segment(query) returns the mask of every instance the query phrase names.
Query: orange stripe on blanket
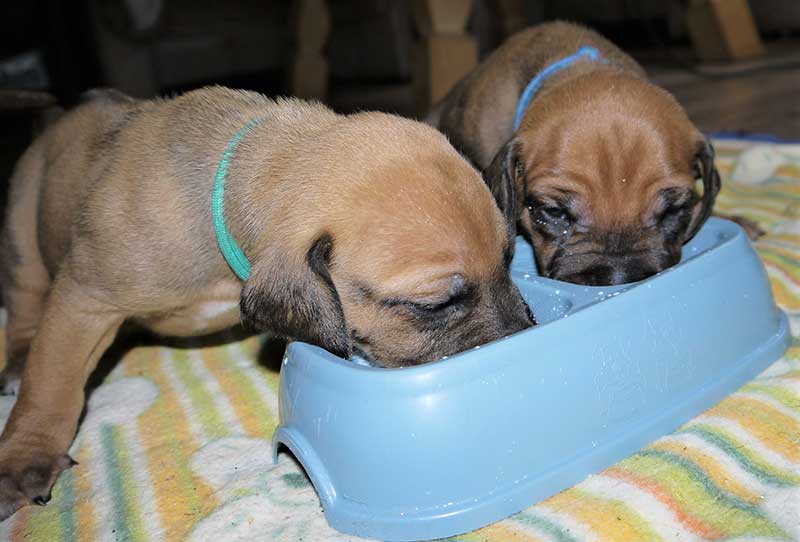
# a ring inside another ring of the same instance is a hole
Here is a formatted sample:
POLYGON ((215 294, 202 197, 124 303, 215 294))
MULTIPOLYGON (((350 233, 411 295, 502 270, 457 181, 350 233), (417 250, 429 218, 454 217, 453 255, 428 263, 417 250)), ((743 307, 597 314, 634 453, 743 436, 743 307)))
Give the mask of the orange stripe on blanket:
POLYGON ((628 482, 652 494, 675 514, 677 520, 699 536, 708 539, 717 539, 722 537, 724 533, 722 533, 698 518, 689 513, 676 501, 672 497, 662 486, 653 480, 638 476, 615 467, 611 467, 602 474, 628 482))
POLYGON ((793 163, 785 163, 777 166, 772 176, 775 177, 781 177, 800 178, 800 167, 793 163))
POLYGON ((15 522, 12 538, 15 542, 28 542, 30 539, 27 527, 29 523, 31 514, 31 506, 27 506, 17 511, 12 517, 15 522))
POLYGON ((800 437, 800 422, 790 417, 771 406, 754 398, 733 395, 706 413, 712 416, 721 416, 736 421, 770 448, 793 462, 800 462, 800 447, 797 442, 800 437))

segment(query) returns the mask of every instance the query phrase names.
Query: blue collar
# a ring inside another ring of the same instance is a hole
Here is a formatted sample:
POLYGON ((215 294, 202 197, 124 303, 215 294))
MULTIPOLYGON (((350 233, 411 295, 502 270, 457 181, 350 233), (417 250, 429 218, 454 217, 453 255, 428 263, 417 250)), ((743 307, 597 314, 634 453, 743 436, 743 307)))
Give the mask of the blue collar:
POLYGON ((578 61, 583 59, 608 63, 606 59, 602 58, 597 48, 590 46, 583 46, 574 54, 549 65, 537 74, 526 87, 519 100, 514 121, 514 132, 518 130, 525 112, 541 87, 548 78, 557 73, 573 65, 578 61))

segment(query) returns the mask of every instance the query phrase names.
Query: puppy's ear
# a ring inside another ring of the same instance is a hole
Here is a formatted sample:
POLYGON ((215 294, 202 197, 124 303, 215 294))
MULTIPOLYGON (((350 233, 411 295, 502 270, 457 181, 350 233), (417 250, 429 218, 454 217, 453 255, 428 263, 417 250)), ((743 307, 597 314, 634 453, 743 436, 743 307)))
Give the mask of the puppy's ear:
POLYGON ((257 331, 269 332, 320 346, 341 357, 348 358, 352 352, 352 344, 348 332, 340 299, 330 275, 328 268, 333 245, 330 235, 324 234, 316 239, 301 258, 284 247, 270 249, 261 255, 243 289, 240 304, 242 320, 245 325, 257 331))
POLYGON ((522 177, 520 169, 520 163, 517 157, 516 143, 513 138, 501 148, 483 174, 484 179, 495 199, 508 224, 511 235, 515 235, 518 215, 518 199, 523 195, 518 193, 521 189, 517 184, 517 179, 522 177))
POLYGON ((714 164, 715 152, 710 142, 705 138, 700 144, 697 152, 695 156, 695 163, 698 171, 703 181, 703 195, 698 207, 694 212, 692 221, 687 231, 685 241, 690 240, 705 222, 711 214, 716 197, 720 190, 721 182, 719 174, 714 164))

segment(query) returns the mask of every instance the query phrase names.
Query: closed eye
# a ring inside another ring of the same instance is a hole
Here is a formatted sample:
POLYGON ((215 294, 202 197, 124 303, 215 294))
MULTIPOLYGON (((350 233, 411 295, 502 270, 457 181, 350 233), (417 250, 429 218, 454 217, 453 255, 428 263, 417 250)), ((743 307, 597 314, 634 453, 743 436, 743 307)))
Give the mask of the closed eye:
POLYGON ((440 314, 451 308, 456 307, 459 303, 454 297, 444 302, 435 304, 427 303, 417 303, 409 302, 408 306, 415 312, 422 315, 433 315, 440 314))
POLYGON ((673 187, 665 189, 660 192, 660 204, 654 215, 654 219, 659 223, 670 218, 690 211, 692 206, 696 203, 697 197, 693 191, 673 187))
POLYGON ((466 286, 465 288, 446 299, 440 301, 422 302, 406 299, 386 299, 382 301, 383 306, 400 307, 409 311, 415 316, 425 318, 438 317, 442 317, 462 309, 466 308, 471 305, 474 298, 474 287, 466 286))
POLYGON ((681 213, 689 211, 689 206, 685 204, 679 205, 672 205, 662 210, 656 215, 656 219, 658 222, 662 222, 667 219, 681 213))
POLYGON ((553 207, 546 207, 538 209, 539 213, 549 220, 554 221, 570 221, 571 219, 569 212, 564 208, 552 206, 553 207))
POLYGON ((527 201, 528 208, 534 227, 541 231, 546 232, 550 235, 555 235, 559 236, 567 234, 570 229, 576 222, 576 218, 569 207, 571 200, 559 201, 555 201, 549 197, 546 199, 540 199, 533 195, 529 195, 527 201))

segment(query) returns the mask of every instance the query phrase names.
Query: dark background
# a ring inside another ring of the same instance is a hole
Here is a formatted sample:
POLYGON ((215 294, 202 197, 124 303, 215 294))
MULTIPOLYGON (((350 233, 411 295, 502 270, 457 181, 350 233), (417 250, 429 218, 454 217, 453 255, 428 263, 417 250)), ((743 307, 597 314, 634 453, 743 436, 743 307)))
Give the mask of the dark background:
MULTIPOLYGON (((62 105, 74 104, 83 90, 109 85, 135 96, 146 97, 177 92, 212 83, 259 90, 269 95, 292 94, 289 72, 299 44, 293 17, 297 2, 258 0, 36 0, 24 2, 4 2, 0 10, 0 89, 49 91, 62 105)), ((595 28, 640 60, 656 82, 673 91, 703 131, 767 132, 786 138, 800 138, 799 74, 800 10, 799 0, 759 0, 749 2, 754 19, 771 57, 783 60, 715 75, 703 74, 687 30, 686 13, 691 0, 533 0, 517 2, 520 15, 513 29, 501 15, 499 1, 473 0, 467 31, 476 38, 482 58, 518 27, 558 18, 579 21, 595 28)), ((379 109, 410 116, 418 112, 413 91, 414 48, 420 39, 409 2, 389 0, 328 0, 331 28, 323 51, 329 66, 328 89, 324 100, 336 110, 379 109)), ((30 140, 37 115, 31 107, 11 110, 0 101, 0 178, 2 193, 14 162, 30 140)))

